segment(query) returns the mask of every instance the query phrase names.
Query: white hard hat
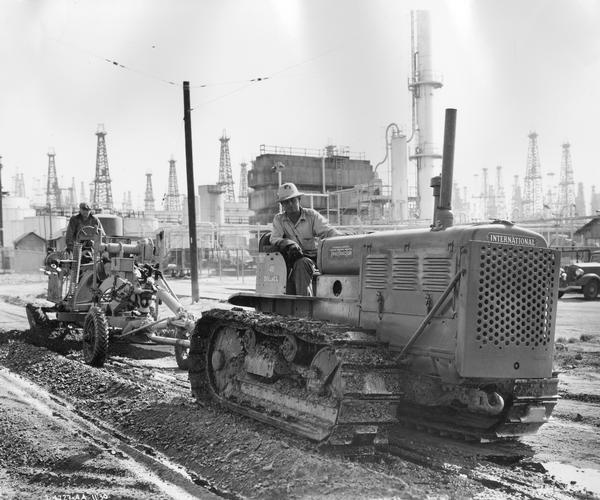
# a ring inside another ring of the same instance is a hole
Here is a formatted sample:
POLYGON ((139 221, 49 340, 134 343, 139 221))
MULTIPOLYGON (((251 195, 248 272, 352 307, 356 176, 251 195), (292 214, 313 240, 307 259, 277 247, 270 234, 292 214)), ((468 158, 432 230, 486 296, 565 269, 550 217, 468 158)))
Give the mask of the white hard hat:
POLYGON ((304 194, 299 192, 295 184, 290 182, 291 183, 285 183, 281 185, 278 189, 277 196, 277 201, 282 202, 289 199, 302 196, 304 194))

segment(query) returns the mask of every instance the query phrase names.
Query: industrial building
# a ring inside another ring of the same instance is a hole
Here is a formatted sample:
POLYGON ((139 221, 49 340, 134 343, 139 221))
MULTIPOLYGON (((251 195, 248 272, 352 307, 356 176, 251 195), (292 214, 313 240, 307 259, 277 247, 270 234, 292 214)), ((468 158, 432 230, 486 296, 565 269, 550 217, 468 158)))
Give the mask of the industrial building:
POLYGON ((279 184, 292 181, 304 195, 302 202, 304 206, 314 208, 328 217, 332 223, 340 225, 355 224, 365 219, 376 220, 382 217, 384 203, 390 199, 384 196, 382 182, 375 174, 371 163, 363 155, 351 154, 347 150, 329 146, 322 150, 315 150, 261 145, 260 152, 248 173, 249 201, 249 209, 254 212, 251 223, 267 224, 272 222, 274 215, 280 211, 276 199, 276 194, 279 184))

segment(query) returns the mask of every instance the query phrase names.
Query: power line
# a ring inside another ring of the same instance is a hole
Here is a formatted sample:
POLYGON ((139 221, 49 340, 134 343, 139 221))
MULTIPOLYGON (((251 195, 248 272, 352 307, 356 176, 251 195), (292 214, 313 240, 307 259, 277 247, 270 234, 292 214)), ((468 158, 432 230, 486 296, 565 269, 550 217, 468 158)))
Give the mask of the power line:
MULTIPOLYGON (((89 50, 59 39, 51 38, 54 41, 70 48, 86 54, 109 64, 113 67, 136 73, 147 78, 173 86, 180 87, 181 83, 173 80, 162 78, 153 74, 122 63, 114 59, 99 55, 89 50)), ((248 84, 261 82, 270 78, 267 76, 260 76, 246 79, 213 83, 204 83, 189 87, 192 88, 201 88, 221 86, 232 85, 242 83, 248 84)))
MULTIPOLYGON (((214 102, 241 91, 253 84, 265 81, 297 67, 307 64, 328 54, 336 50, 338 50, 335 47, 312 57, 288 66, 274 72, 269 76, 256 78, 248 80, 242 80, 238 83, 244 82, 244 85, 222 95, 218 96, 213 99, 204 102, 193 106, 190 110, 192 111, 197 108, 214 102)), ((199 87, 205 86, 204 84, 199 87)))

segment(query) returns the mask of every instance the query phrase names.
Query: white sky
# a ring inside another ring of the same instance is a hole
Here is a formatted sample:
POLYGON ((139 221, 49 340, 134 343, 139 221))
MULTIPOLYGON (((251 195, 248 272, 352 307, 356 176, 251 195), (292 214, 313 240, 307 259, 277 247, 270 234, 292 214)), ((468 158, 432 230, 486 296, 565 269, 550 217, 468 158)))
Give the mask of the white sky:
POLYGON ((227 129, 237 196, 240 161, 256 158, 260 144, 315 148, 331 143, 364 153, 374 166, 385 155, 384 130, 391 121, 407 130, 410 125, 410 95, 407 88, 410 66, 410 9, 426 9, 431 11, 433 70, 443 76, 444 86, 435 96, 436 141, 441 151, 445 107, 458 108, 454 180, 470 185, 483 167, 504 166, 505 190, 510 194, 514 173, 524 179, 529 130, 537 130, 542 173, 555 172, 558 181, 562 142, 570 140, 576 182, 585 181, 588 207, 590 185, 600 186, 597 145, 600 105, 600 2, 593 0, 449 0, 445 1, 353 0, 0 0, 0 154, 3 158, 3 185, 11 190, 14 173, 24 172, 29 196, 33 178, 46 174, 48 147, 54 148, 61 187, 69 187, 74 175, 77 189, 94 178, 97 124, 104 123, 114 202, 120 207, 124 191, 131 190, 134 204, 143 199, 146 172, 152 171, 156 206, 167 189, 169 157, 177 159, 180 194, 185 192, 182 80, 191 82, 193 145, 196 185, 218 181, 219 137, 227 129), (270 77, 262 82, 247 82, 256 77, 270 77), (124 65, 127 69, 108 63, 105 59, 124 65))

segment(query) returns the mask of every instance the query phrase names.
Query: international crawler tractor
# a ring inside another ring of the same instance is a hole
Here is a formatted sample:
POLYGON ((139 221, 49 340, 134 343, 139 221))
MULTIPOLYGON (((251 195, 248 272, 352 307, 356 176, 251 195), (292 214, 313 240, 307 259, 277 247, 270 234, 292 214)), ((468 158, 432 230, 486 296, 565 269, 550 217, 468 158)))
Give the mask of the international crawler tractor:
POLYGON ((82 228, 77 237, 72 256, 67 256, 60 252, 51 252, 46 256, 44 271, 48 276, 48 287, 47 300, 53 302, 54 306, 42 307, 27 303, 26 310, 31 328, 50 327, 65 333, 73 328, 82 330, 83 338, 82 348, 85 362, 93 366, 102 367, 107 357, 110 341, 135 341, 145 343, 174 345, 177 364, 182 369, 187 369, 188 333, 194 329, 195 318, 185 310, 164 278, 155 262, 155 247, 151 239, 142 239, 134 243, 108 242, 92 227, 87 226, 82 228), (173 316, 158 319, 158 304, 164 304, 172 311, 173 316), (157 336, 157 332, 167 329, 171 332, 171 337, 157 336))
POLYGON ((560 257, 540 235, 503 220, 453 227, 450 209, 455 114, 447 110, 442 176, 434 179, 435 213, 432 228, 382 231, 370 234, 331 237, 320 242, 317 265, 320 273, 315 279, 315 296, 286 295, 288 273, 283 255, 270 249, 265 238, 258 259, 256 293, 238 293, 228 299, 237 309, 204 311, 191 339, 189 376, 193 393, 200 398, 208 395, 234 411, 307 438, 343 449, 372 449, 387 444, 397 426, 413 425, 439 434, 468 439, 495 439, 533 433, 548 420, 557 401, 557 378, 552 368, 560 257))

